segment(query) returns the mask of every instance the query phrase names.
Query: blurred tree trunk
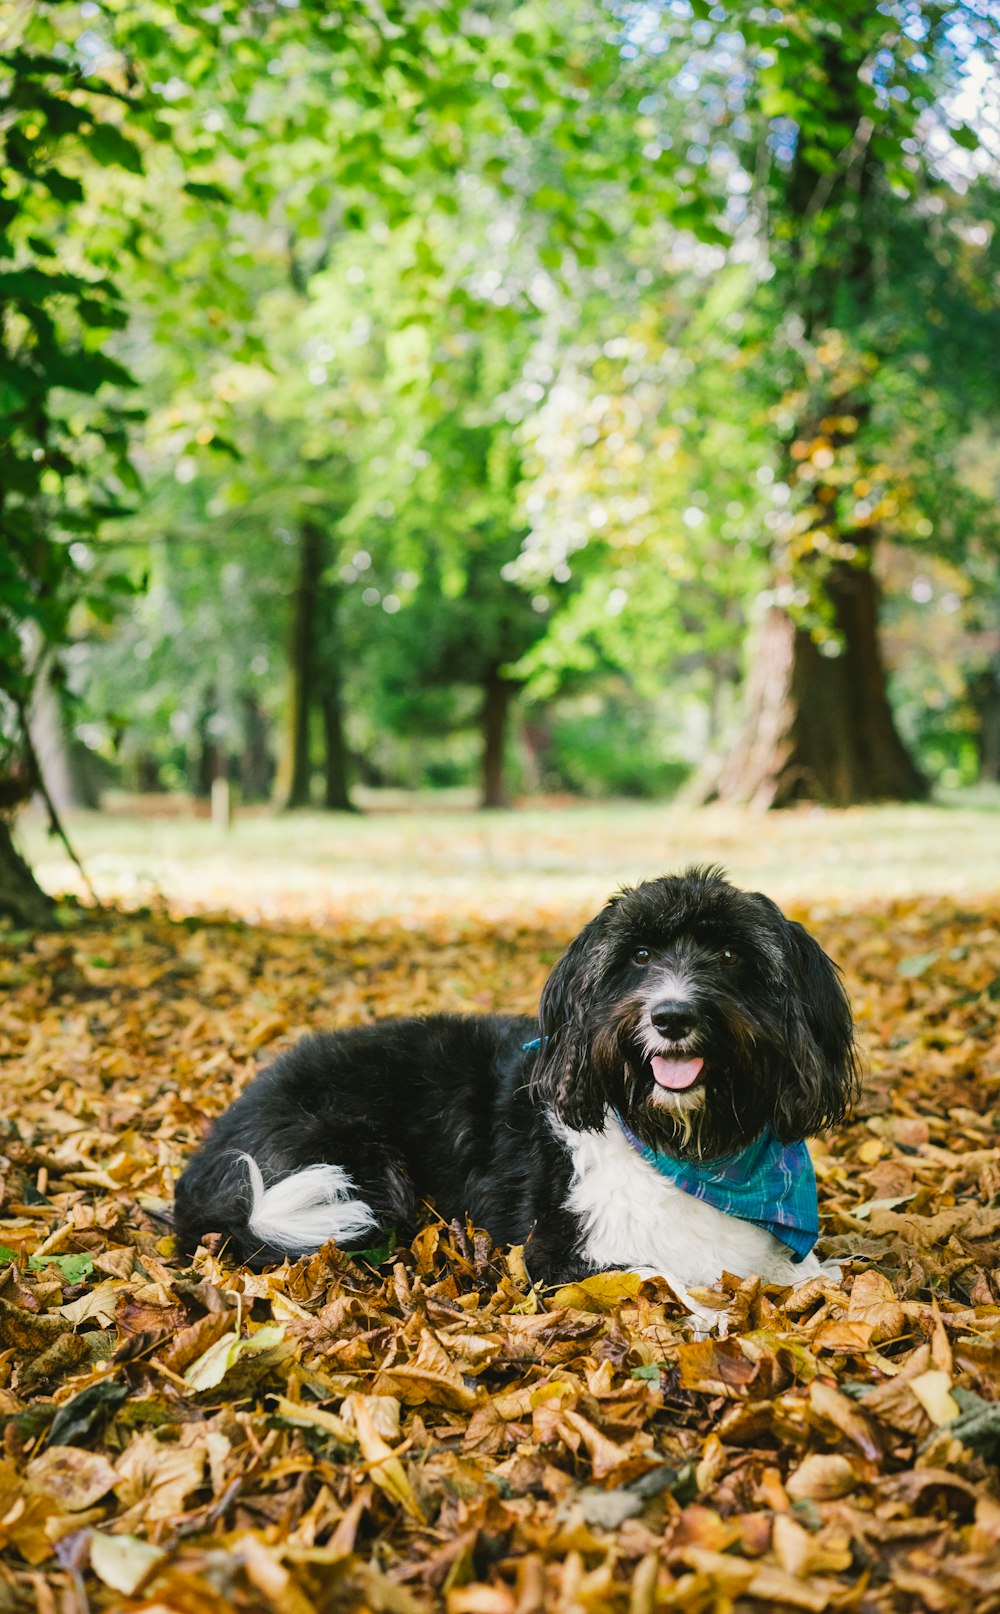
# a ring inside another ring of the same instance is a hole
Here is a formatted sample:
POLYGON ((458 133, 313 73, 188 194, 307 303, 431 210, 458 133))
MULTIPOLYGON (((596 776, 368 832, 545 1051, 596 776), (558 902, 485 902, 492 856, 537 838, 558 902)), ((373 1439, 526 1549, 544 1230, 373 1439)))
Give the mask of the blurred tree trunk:
POLYGON ((832 568, 826 583, 843 646, 838 657, 824 656, 809 633, 796 626, 787 612, 773 606, 764 623, 747 689, 747 709, 742 733, 723 765, 712 792, 718 799, 776 809, 805 799, 840 806, 887 799, 924 799, 928 786, 898 737, 889 703, 877 629, 877 584, 870 566, 839 564, 832 568))
POLYGON ((193 792, 197 798, 207 800, 211 795, 213 782, 225 774, 225 755, 219 739, 213 731, 213 720, 217 716, 218 697, 215 685, 210 683, 204 694, 195 727, 197 748, 194 760, 193 777, 193 792))
POLYGON ((254 691, 243 691, 240 697, 243 714, 243 743, 239 758, 239 780, 242 799, 247 802, 266 802, 270 797, 273 775, 273 766, 269 741, 270 723, 254 691))
POLYGON ((288 785, 283 806, 289 809, 309 807, 311 798, 310 721, 316 692, 318 617, 318 597, 323 567, 323 533, 317 524, 306 521, 301 526, 299 550, 299 570, 295 599, 291 649, 291 690, 288 743, 288 785))
POLYGON ((345 737, 342 692, 342 651, 339 630, 340 588, 327 580, 321 586, 321 663, 319 679, 324 740, 324 803, 327 809, 337 811, 355 811, 349 792, 349 754, 345 737))
POLYGON ((516 686, 501 676, 498 664, 489 668, 484 684, 484 696, 482 710, 483 755, 482 764, 482 797, 481 804, 483 808, 503 808, 511 805, 505 778, 505 754, 510 708, 516 686))
POLYGON ((524 722, 522 729, 525 780, 527 789, 533 793, 540 793, 545 787, 549 770, 552 747, 552 727, 548 710, 536 707, 524 722))
POLYGON ((34 751, 50 797, 60 813, 74 807, 98 808, 99 795, 85 749, 73 733, 67 710, 62 672, 57 662, 48 657, 36 675, 28 717, 34 751))
POLYGON ((15 848, 7 822, 0 816, 0 915, 12 919, 16 926, 28 929, 48 928, 53 922, 54 903, 38 884, 29 868, 15 848))
POLYGON ((1000 655, 993 664, 970 684, 969 695, 978 720, 978 778, 981 782, 1000 783, 1000 655))

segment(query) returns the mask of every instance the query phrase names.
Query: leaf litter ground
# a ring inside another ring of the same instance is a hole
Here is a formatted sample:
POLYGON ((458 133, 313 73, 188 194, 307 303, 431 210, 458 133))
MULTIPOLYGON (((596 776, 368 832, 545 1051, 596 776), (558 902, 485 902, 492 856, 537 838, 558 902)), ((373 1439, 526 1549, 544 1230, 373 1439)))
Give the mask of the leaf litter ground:
POLYGON ((145 912, 83 917, 57 934, 0 944, 0 1040, 6 1100, 0 1171, 0 1398, 5 1428, 0 1474, 0 1609, 173 1611, 448 1610, 448 1614, 733 1609, 1000 1610, 1000 1137, 993 1117, 1000 1070, 1000 907, 934 902, 798 912, 844 967, 866 1045, 869 1076, 856 1120, 814 1146, 826 1253, 844 1270, 791 1293, 733 1280, 699 1297, 727 1315, 721 1338, 696 1339, 664 1283, 611 1275, 543 1296, 531 1292, 520 1251, 495 1251, 483 1231, 429 1219, 414 1244, 352 1262, 333 1248, 259 1276, 230 1268, 218 1249, 180 1258, 167 1222, 173 1180, 209 1121, 268 1058, 308 1029, 430 1009, 532 1011, 548 968, 586 913, 539 919, 432 920, 421 928, 330 918, 322 930, 145 912))

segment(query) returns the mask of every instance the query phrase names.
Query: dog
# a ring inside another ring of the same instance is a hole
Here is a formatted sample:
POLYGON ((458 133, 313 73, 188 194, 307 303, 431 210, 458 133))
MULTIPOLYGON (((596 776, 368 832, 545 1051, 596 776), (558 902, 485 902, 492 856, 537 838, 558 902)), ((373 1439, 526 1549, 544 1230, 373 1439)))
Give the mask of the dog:
POLYGON ((815 1179, 803 1139, 843 1119, 858 1089, 859 1069, 851 1010, 837 969, 813 938, 763 894, 736 889, 717 867, 703 867, 624 888, 588 923, 555 966, 542 993, 539 1017, 428 1015, 310 1036, 280 1056, 216 1122, 176 1185, 175 1224, 181 1247, 190 1253, 210 1232, 223 1237, 233 1258, 257 1268, 314 1251, 330 1239, 348 1251, 374 1246, 390 1229, 405 1238, 418 1228, 425 1199, 446 1219, 468 1217, 501 1244, 522 1244, 530 1277, 545 1286, 615 1267, 665 1277, 680 1296, 729 1272, 790 1286, 818 1273, 815 1179))

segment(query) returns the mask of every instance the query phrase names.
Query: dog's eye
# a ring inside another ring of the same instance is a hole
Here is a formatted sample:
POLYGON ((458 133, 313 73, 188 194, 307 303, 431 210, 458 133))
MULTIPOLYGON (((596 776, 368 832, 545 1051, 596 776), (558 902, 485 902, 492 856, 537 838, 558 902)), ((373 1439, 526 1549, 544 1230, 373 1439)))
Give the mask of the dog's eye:
POLYGON ((631 962, 637 966, 644 967, 650 962, 651 954, 649 949, 644 947, 638 947, 633 952, 631 956, 631 962))
POLYGON ((721 955, 721 959, 724 964, 728 966, 732 966, 737 965, 740 961, 739 953, 727 948, 722 950, 721 955))

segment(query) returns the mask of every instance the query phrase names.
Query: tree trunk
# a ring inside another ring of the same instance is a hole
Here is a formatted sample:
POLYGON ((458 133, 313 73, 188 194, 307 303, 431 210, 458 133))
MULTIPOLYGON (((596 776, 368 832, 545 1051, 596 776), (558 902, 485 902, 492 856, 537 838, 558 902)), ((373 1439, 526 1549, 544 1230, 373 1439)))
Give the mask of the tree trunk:
POLYGON ((299 574, 296 592, 291 651, 291 694, 289 724, 288 786, 284 806, 289 809, 309 807, 311 799, 310 720, 315 698, 317 621, 317 603, 323 564, 323 531, 314 523, 304 522, 301 531, 299 558, 299 574))
POLYGON ((13 920, 18 927, 29 929, 49 928, 53 923, 54 903, 37 883, 30 869, 16 850, 6 821, 0 816, 0 914, 13 920))
POLYGON ((974 680, 969 689, 970 698, 978 720, 978 778, 980 782, 1000 783, 1000 656, 992 666, 974 680))
POLYGON ((98 792, 88 764, 85 749, 73 734, 61 688, 61 678, 59 665, 49 658, 37 672, 28 717, 34 751, 50 797, 60 813, 75 807, 96 809, 99 805, 98 792))
POLYGON ((342 709, 339 685, 326 684, 322 699, 322 710, 325 748, 324 769, 324 805, 328 810, 354 812, 356 808, 350 798, 348 780, 349 758, 344 734, 342 709))
POLYGON ((807 631, 797 628, 784 610, 774 606, 765 620, 748 686, 747 711, 741 735, 722 768, 710 793, 718 799, 770 808, 810 799, 838 807, 881 800, 924 800, 928 786, 900 740, 888 700, 877 629, 878 587, 870 565, 851 565, 835 564, 825 585, 843 643, 839 657, 825 657, 807 631))
POLYGON ((321 624, 320 644, 321 666, 318 681, 322 689, 321 700, 324 741, 324 805, 329 811, 355 811, 349 792, 349 756, 344 729, 341 670, 342 652, 339 635, 340 588, 327 580, 321 586, 321 624))
POLYGON ((225 755, 219 739, 213 731, 213 720, 217 716, 218 694, 213 683, 205 690, 195 728, 196 750, 193 765, 193 792, 198 799, 206 800, 210 798, 214 781, 225 774, 225 755))
POLYGON ((482 715, 483 739, 482 787, 482 808, 502 808, 510 805, 505 780, 505 752, 508 720, 514 685, 500 676, 499 668, 495 665, 489 669, 485 682, 482 715))
POLYGON ((242 749, 239 755, 238 772, 242 800, 246 802, 266 802, 270 797, 274 770, 270 747, 270 723, 254 691, 244 691, 239 698, 243 713, 242 749))

